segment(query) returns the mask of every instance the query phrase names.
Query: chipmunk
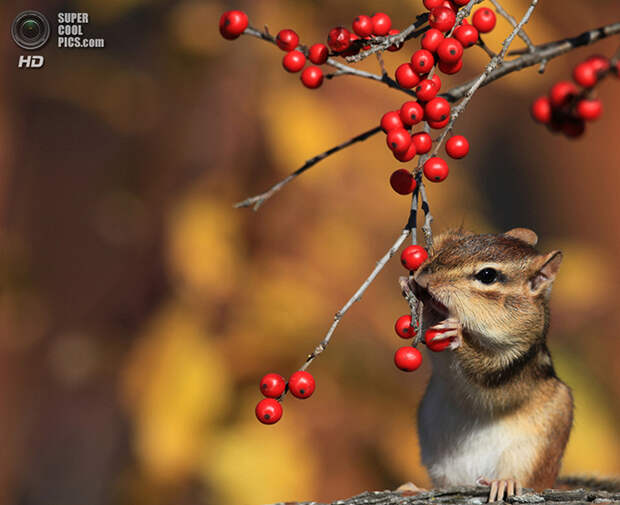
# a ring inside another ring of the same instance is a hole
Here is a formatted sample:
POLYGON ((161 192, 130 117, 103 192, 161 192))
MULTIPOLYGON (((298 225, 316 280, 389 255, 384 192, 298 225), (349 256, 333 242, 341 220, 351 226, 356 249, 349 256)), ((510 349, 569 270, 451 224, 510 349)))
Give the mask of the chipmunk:
POLYGON ((443 352, 431 353, 433 373, 418 411, 418 428, 423 463, 427 468, 434 485, 438 487, 481 484, 490 486, 489 501, 520 493, 523 486, 536 489, 553 488, 572 426, 573 402, 570 390, 556 375, 546 341, 549 324, 549 301, 552 285, 562 259, 560 250, 541 255, 535 248, 538 236, 531 230, 518 228, 499 235, 478 235, 460 230, 447 231, 436 239, 434 250, 416 272, 409 287, 423 304, 422 331, 429 329, 443 330, 437 339, 451 339, 450 348, 443 352))

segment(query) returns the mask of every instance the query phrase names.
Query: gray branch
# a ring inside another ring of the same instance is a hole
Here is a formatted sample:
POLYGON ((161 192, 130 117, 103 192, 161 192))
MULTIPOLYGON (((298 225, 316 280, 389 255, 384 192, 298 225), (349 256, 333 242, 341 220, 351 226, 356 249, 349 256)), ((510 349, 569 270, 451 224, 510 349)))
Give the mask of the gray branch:
MULTIPOLYGON (((330 505, 481 505, 485 503, 489 492, 489 487, 462 487, 458 488, 433 490, 416 494, 402 494, 392 491, 382 491, 366 492, 350 498, 334 501, 330 505)), ((552 489, 537 493, 525 488, 523 495, 506 498, 505 502, 511 504, 530 504, 575 505, 620 503, 620 489, 617 482, 606 490, 580 489, 564 490, 552 489)), ((273 505, 328 505, 315 502, 281 502, 273 505)))

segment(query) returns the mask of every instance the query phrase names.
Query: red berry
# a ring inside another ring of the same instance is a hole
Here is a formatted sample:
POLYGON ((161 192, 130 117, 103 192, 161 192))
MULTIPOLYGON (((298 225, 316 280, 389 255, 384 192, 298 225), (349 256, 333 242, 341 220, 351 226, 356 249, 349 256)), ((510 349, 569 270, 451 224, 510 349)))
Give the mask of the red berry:
POLYGON ((433 8, 430 13, 429 20, 431 27, 439 30, 442 32, 446 32, 450 30, 453 26, 456 20, 456 16, 454 10, 443 6, 438 6, 440 7, 433 8))
POLYGON ((388 131, 386 139, 387 144, 390 149, 395 152, 403 154, 407 152, 411 143, 411 137, 409 133, 403 128, 396 128, 388 131))
POLYGON ((394 363, 400 370, 405 371, 413 371, 419 368, 422 362, 422 356, 420 352, 415 348, 410 346, 404 346, 397 350, 394 356, 394 363))
POLYGON ((412 143, 415 147, 418 154, 424 154, 429 152, 432 146, 432 138, 428 133, 424 132, 419 132, 412 135, 412 143))
POLYGON ((576 87, 572 82, 568 81, 561 81, 552 86, 549 93, 550 102, 553 107, 558 108, 563 106, 567 104, 572 98, 572 97, 578 93, 578 89, 576 87))
POLYGON ((434 58, 431 52, 425 49, 421 49, 412 54, 411 60, 411 64, 413 69, 416 73, 423 74, 427 74, 431 69, 434 64, 434 58))
POLYGON ((324 64, 327 60, 329 55, 329 51, 327 46, 323 44, 318 43, 313 45, 309 48, 309 53, 308 57, 313 64, 319 65, 324 64))
MULTIPOLYGON (((387 49, 388 51, 393 52, 400 50, 403 46, 403 44, 399 45, 395 44, 391 44, 387 49)), ((396 29, 390 29, 388 33, 389 37, 400 33, 400 31, 396 29)))
POLYGON ((451 64, 455 63, 460 60, 463 54, 463 47, 461 43, 454 38, 450 37, 444 39, 440 44, 437 50, 437 54, 441 61, 451 64))
POLYGON ((462 6, 466 5, 469 1, 470 0, 452 0, 454 4, 458 6, 462 6))
POLYGON ((550 122, 552 114, 551 104, 549 98, 545 96, 543 96, 536 99, 532 104, 530 111, 532 116, 534 120, 540 123, 547 124, 550 122))
POLYGON ((390 179, 390 184, 393 190, 399 194, 404 195, 412 193, 417 185, 415 179, 409 171, 404 169, 398 169, 391 174, 390 179))
POLYGON ((427 251, 422 247, 418 245, 410 245, 403 250, 401 254, 401 263, 407 270, 412 271, 416 270, 425 262, 428 257, 427 251))
POLYGON ((277 400, 270 398, 265 398, 258 403, 255 409, 255 415, 260 422, 264 424, 273 424, 279 421, 282 416, 282 406, 277 400))
POLYGON ((292 374, 289 380, 289 390, 295 397, 305 399, 312 395, 315 389, 315 381, 312 375, 305 371, 300 370, 292 374))
POLYGON ((426 118, 432 121, 443 121, 447 118, 449 118, 450 110, 450 106, 447 100, 442 97, 436 97, 427 102, 424 108, 424 114, 426 118))
POLYGON ((425 7, 429 10, 431 10, 441 5, 443 1, 444 0, 423 0, 423 3, 425 7))
POLYGON ((463 65, 463 60, 461 59, 454 63, 448 63, 441 60, 438 65, 439 70, 448 75, 454 74, 460 71, 463 65))
POLYGON ((582 119, 570 117, 561 123, 561 130, 567 137, 574 138, 580 137, 584 133, 585 129, 585 124, 582 119))
POLYGON ((445 147, 447 154, 451 157, 455 159, 459 159, 464 157, 468 154, 469 150, 469 144, 467 140, 464 136, 460 135, 455 135, 450 138, 446 143, 445 147))
POLYGON ((415 72, 412 67, 410 63, 403 63, 396 68, 395 77, 398 84, 403 88, 411 89, 419 83, 420 78, 415 72))
POLYGON ((301 51, 294 50, 287 53, 284 57, 282 63, 284 68, 289 72, 295 73, 300 71, 304 66, 306 61, 306 57, 301 51))
POLYGON ((404 126, 400 117, 400 111, 389 111, 384 114, 381 119, 380 124, 383 131, 387 133, 391 130, 396 129, 402 129, 404 126))
POLYGON ((406 162, 411 161, 416 155, 417 153, 413 140, 406 152, 403 153, 393 152, 394 157, 399 161, 402 162, 406 162))
POLYGON ((447 164, 442 158, 436 157, 431 157, 424 163, 423 170, 424 174, 430 182, 440 182, 446 179, 447 175, 448 177, 449 169, 447 164))
POLYGON ((578 102, 575 109, 576 113, 578 117, 584 120, 590 121, 595 120, 599 118, 602 112, 602 102, 598 99, 583 99, 578 102))
POLYGON ((301 80, 304 85, 305 86, 311 89, 314 89, 320 87, 323 81, 323 72, 319 67, 315 66, 309 66, 303 70, 301 76, 301 80))
POLYGON ((286 384, 284 378, 278 374, 274 373, 267 373, 261 380, 260 385, 260 389, 263 395, 267 397, 273 398, 277 398, 282 395, 285 389, 286 384))
POLYGON ((464 48, 472 47, 478 41, 479 35, 478 30, 474 26, 470 25, 466 25, 462 25, 457 27, 454 32, 454 37, 461 43, 464 48))
POLYGON ((345 50, 351 45, 350 38, 350 32, 344 27, 340 26, 331 29, 328 34, 327 43, 332 50, 336 52, 340 52, 345 50))
POLYGON ((411 338, 415 337, 416 333, 415 327, 412 324, 412 320, 411 315, 403 315, 398 318, 395 324, 395 330, 398 336, 405 339, 411 338))
POLYGON ((608 71, 610 67, 610 63, 608 59, 601 55, 594 55, 589 57, 586 61, 590 63, 598 74, 604 72, 608 71))
POLYGON ((431 28, 425 32, 421 40, 421 47, 431 52, 435 52, 440 43, 444 40, 444 36, 442 32, 435 28, 431 28))
POLYGON ((378 36, 386 36, 391 28, 391 19, 387 14, 379 12, 373 15, 371 19, 373 24, 373 33, 378 36))
POLYGON ((444 332, 437 330, 432 330, 430 329, 425 332, 425 342, 427 346, 431 351, 438 352, 442 351, 448 348, 451 343, 451 339, 446 339, 432 342, 432 339, 444 332))
POLYGON ((361 37, 366 37, 370 36, 373 32, 373 24, 372 20, 370 16, 364 15, 360 15, 355 18, 353 22, 352 27, 355 33, 361 37))
POLYGON ((221 34, 225 39, 232 40, 238 38, 248 26, 248 17, 243 11, 234 10, 223 13, 219 22, 219 29, 221 34))
POLYGON ((418 123, 423 119, 424 115, 424 111, 418 102, 413 101, 409 101, 404 103, 401 107, 400 112, 400 117, 403 123, 408 126, 412 126, 418 123))
POLYGON ((427 122, 430 127, 434 129, 441 129, 443 128, 449 123, 450 119, 448 116, 445 120, 439 121, 428 120, 427 122))
POLYGON ((422 101, 428 101, 434 98, 438 91, 438 89, 434 81, 430 79, 423 79, 418 85, 415 90, 417 98, 422 101))
POLYGON ((455 3, 450 0, 443 0, 441 4, 441 6, 451 9, 455 14, 458 10, 458 8, 455 4, 455 3))
POLYGON ((585 61, 579 64, 574 68, 572 76, 575 82, 581 86, 585 88, 589 88, 595 85, 598 79, 596 71, 594 65, 590 62, 585 61))
POLYGON ((358 36, 354 33, 350 33, 349 36, 349 40, 350 44, 348 48, 340 53, 343 56, 350 56, 354 55, 358 53, 360 49, 360 45, 356 44, 355 45, 355 41, 360 40, 360 37, 358 36))
POLYGON ((288 29, 284 29, 277 33, 276 39, 276 43, 281 50, 288 51, 292 51, 298 46, 299 42, 299 38, 295 31, 288 29))
POLYGON ((437 90, 439 91, 441 88, 441 81, 440 77, 436 74, 433 74, 430 79, 436 86, 437 90))
POLYGON ((481 33, 487 33, 491 31, 495 26, 496 22, 496 17, 494 12, 488 8, 484 7, 476 10, 473 15, 472 19, 472 23, 477 30, 481 33))

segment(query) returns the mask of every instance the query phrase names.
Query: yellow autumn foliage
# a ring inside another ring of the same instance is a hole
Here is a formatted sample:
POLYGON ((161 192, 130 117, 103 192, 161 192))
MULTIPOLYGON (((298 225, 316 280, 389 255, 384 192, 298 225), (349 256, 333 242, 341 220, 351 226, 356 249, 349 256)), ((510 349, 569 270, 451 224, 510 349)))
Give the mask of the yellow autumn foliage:
POLYGON ((201 441, 208 435, 207 428, 225 414, 231 391, 230 377, 225 363, 214 345, 208 340, 206 331, 192 313, 181 306, 172 304, 163 308, 148 324, 129 356, 121 385, 123 398, 133 417, 135 430, 134 449, 137 457, 148 473, 161 480, 177 480, 192 471, 201 455, 201 441))

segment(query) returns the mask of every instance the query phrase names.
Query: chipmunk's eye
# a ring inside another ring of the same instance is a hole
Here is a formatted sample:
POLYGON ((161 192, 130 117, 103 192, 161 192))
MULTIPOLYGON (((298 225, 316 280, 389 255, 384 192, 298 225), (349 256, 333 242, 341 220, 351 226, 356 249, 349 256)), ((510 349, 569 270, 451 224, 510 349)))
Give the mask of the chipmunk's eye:
POLYGON ((491 284, 495 282, 498 278, 498 271, 492 268, 484 268, 478 272, 475 276, 475 278, 484 284, 491 284))

